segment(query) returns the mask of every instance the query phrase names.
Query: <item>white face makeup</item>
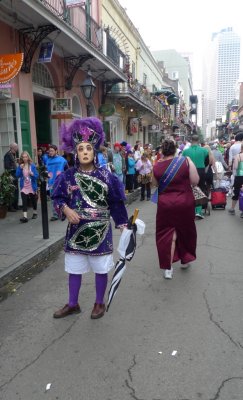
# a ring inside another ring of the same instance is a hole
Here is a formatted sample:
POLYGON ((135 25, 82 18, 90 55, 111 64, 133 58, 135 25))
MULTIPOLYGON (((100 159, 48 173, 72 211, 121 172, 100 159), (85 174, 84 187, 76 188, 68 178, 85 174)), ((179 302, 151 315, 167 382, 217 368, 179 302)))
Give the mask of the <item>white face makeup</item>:
POLYGON ((92 145, 88 142, 83 142, 79 144, 78 144, 76 148, 77 149, 77 153, 80 164, 86 166, 93 165, 94 155, 94 151, 92 145))

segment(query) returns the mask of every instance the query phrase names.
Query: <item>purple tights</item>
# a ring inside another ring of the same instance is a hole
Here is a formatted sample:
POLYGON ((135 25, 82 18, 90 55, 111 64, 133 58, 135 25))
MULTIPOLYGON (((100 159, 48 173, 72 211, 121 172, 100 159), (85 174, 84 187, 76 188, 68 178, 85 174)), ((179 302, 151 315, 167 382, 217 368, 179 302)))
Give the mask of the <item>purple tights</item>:
POLYGON ((96 293, 96 301, 94 301, 98 304, 104 304, 104 297, 107 285, 108 279, 108 274, 100 274, 96 273, 95 275, 96 293))
MULTIPOLYGON (((69 274, 69 306, 72 307, 76 306, 78 303, 78 299, 79 293, 81 286, 82 280, 82 276, 80 273, 79 275, 75 274, 69 274)), ((95 302, 99 304, 103 304, 104 302, 104 297, 107 285, 108 279, 108 274, 97 274, 96 272, 95 276, 96 294, 96 300, 95 302)))
POLYGON ((76 306, 78 303, 79 290, 80 290, 82 280, 82 276, 80 273, 79 275, 75 274, 69 274, 69 306, 72 307, 76 306))

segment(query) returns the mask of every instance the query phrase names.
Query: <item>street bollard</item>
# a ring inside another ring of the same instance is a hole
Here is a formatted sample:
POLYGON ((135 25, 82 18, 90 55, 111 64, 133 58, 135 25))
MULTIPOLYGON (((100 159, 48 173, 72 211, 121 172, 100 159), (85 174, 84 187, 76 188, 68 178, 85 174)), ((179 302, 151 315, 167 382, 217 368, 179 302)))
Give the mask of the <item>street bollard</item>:
POLYGON ((48 176, 47 172, 45 171, 44 171, 40 173, 40 193, 41 203, 42 221, 43 239, 49 239, 49 232, 48 215, 47 200, 46 183, 46 179, 48 176))

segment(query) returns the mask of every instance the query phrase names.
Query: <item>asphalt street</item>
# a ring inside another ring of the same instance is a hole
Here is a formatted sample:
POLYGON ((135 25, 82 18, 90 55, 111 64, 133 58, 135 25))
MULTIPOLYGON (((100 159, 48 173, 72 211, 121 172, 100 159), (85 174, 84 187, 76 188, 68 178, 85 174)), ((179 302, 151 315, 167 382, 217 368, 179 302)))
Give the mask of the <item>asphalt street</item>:
MULTIPOLYGON (((80 300, 83 313, 60 320, 52 319, 52 312, 67 302, 67 278, 63 268, 64 255, 62 251, 44 268, 43 272, 18 287, 14 294, 0 304, 0 400, 219 400, 243 400, 243 319, 242 315, 243 297, 243 219, 221 210, 214 211, 202 221, 197 221, 198 233, 197 259, 189 270, 183 271, 176 264, 173 281, 164 280, 159 268, 155 242, 155 206, 147 201, 133 203, 132 208, 139 206, 141 219, 146 222, 146 234, 138 239, 138 247, 134 259, 129 263, 118 292, 104 318, 91 321, 90 316, 94 301, 94 275, 84 276, 80 300)), ((116 248, 119 234, 116 230, 114 242, 116 248)))

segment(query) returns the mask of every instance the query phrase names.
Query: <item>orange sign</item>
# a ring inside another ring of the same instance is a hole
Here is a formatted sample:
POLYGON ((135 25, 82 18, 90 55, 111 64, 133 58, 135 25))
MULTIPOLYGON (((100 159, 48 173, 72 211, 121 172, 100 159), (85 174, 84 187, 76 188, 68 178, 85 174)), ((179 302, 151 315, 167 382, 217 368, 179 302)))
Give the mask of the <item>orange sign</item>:
POLYGON ((19 72, 22 66, 23 62, 24 54, 22 53, 16 53, 14 54, 8 54, 0 55, 0 83, 5 83, 14 78, 19 72))

